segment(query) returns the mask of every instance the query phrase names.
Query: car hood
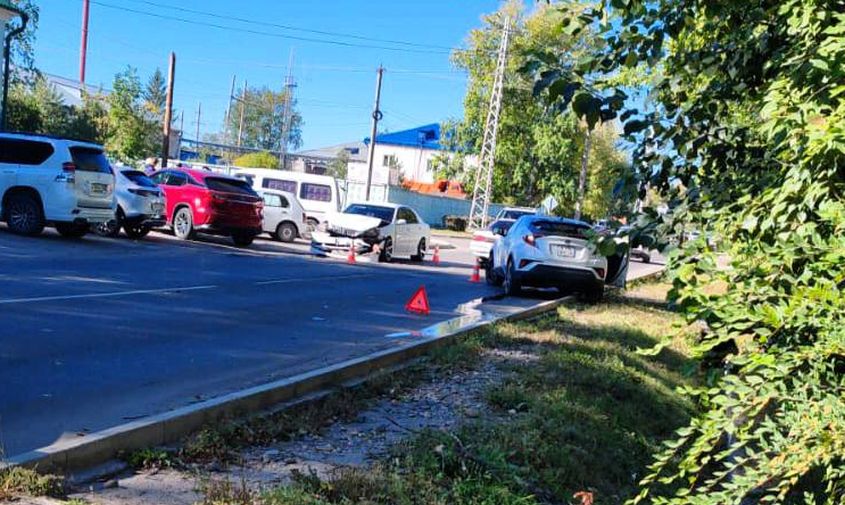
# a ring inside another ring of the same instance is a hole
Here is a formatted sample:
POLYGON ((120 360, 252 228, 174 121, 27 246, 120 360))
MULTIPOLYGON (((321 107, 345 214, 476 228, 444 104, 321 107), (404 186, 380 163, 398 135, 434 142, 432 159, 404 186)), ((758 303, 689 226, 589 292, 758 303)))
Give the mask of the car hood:
POLYGON ((352 237, 356 237, 371 230, 376 230, 381 227, 382 223, 380 219, 372 217, 353 214, 337 213, 332 213, 327 216, 326 223, 326 227, 327 231, 340 235, 352 237))

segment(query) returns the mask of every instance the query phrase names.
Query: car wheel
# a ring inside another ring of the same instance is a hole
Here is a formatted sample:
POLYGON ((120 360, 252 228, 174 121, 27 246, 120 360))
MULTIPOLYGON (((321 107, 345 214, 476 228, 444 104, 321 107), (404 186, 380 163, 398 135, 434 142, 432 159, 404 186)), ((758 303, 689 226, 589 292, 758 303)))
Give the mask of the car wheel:
POLYGON ((8 197, 5 207, 5 220, 10 231, 16 234, 30 236, 38 235, 42 232, 45 225, 41 206, 35 198, 27 194, 15 194, 8 197))
POLYGON ((426 242, 424 237, 419 243, 417 250, 417 254, 410 257, 411 261, 417 262, 421 262, 424 260, 426 248, 426 242))
POLYGON ((507 263, 503 284, 505 293, 510 296, 518 296, 521 292, 521 285, 519 281, 516 277, 515 267, 512 259, 509 259, 507 263))
POLYGON ((82 225, 74 223, 56 223, 55 227, 58 233, 62 236, 66 238, 80 238, 87 234, 90 228, 86 225, 82 225))
POLYGON ((193 222, 191 210, 187 207, 183 207, 178 210, 173 218, 173 230, 176 237, 183 240, 187 240, 193 238, 194 234, 193 222))
POLYGON ((502 286, 503 282, 503 279, 495 273, 493 265, 494 264, 492 255, 485 263, 485 279, 488 285, 496 287, 502 286))
POLYGON ((279 240, 283 242, 293 242, 296 238, 298 234, 296 227, 291 223, 285 222, 280 224, 279 224, 276 230, 275 237, 279 240))
POLYGON ((604 292, 604 285, 599 285, 588 290, 582 293, 578 298, 583 302, 591 304, 595 304, 601 302, 603 298, 604 292))
POLYGON ((392 240, 389 236, 384 242, 381 249, 379 256, 379 262, 383 262, 387 263, 392 261, 393 255, 393 245, 392 240))
POLYGON ((136 225, 132 226, 128 225, 124 225, 123 229, 127 236, 132 239, 139 239, 145 237, 151 230, 150 226, 136 225))
POLYGON ((232 235, 232 239, 234 243, 237 247, 246 247, 252 244, 254 240, 255 235, 251 233, 236 233, 232 235))
POLYGON ((97 234, 101 236, 113 238, 118 236, 124 219, 123 211, 119 208, 114 219, 108 221, 100 224, 95 229, 97 234))

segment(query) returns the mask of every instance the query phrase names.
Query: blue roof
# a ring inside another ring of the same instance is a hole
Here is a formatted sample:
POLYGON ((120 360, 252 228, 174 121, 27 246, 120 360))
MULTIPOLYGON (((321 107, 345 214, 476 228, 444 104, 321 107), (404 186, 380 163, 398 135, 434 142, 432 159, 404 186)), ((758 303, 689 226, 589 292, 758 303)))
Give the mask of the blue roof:
POLYGON ((441 134, 441 128, 439 123, 434 123, 415 128, 391 133, 378 134, 376 138, 377 143, 382 144, 393 145, 436 150, 445 150, 446 148, 440 144, 441 134))

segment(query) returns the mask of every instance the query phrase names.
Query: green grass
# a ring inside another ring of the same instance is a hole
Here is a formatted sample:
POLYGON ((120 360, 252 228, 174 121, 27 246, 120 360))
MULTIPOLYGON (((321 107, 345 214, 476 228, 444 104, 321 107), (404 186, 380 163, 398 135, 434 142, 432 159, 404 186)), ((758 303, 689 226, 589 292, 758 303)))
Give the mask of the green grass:
MULTIPOLYGON (((677 394, 676 388, 694 380, 695 366, 686 357, 685 337, 690 335, 677 315, 665 309, 666 284, 645 284, 622 296, 613 296, 599 306, 566 305, 553 314, 529 322, 500 325, 466 343, 464 350, 477 358, 482 345, 537 354, 537 360, 514 360, 507 365, 508 379, 487 391, 487 400, 497 415, 466 424, 453 433, 426 431, 396 448, 394 456, 369 470, 344 469, 325 481, 313 475, 299 475, 291 486, 282 487, 261 497, 262 503, 315 505, 356 503, 367 504, 497 504, 575 503, 574 494, 580 491, 592 492, 597 504, 620 504, 635 494, 637 485, 659 444, 688 421, 695 407, 677 394), (677 334, 655 357, 636 352, 641 348, 649 348, 677 334)), ((461 362, 461 347, 449 350, 449 362, 461 362)))
POLYGON ((13 467, 0 470, 0 502, 9 501, 21 496, 47 496, 60 498, 65 496, 64 482, 62 478, 52 475, 42 475, 33 470, 19 467, 13 467))

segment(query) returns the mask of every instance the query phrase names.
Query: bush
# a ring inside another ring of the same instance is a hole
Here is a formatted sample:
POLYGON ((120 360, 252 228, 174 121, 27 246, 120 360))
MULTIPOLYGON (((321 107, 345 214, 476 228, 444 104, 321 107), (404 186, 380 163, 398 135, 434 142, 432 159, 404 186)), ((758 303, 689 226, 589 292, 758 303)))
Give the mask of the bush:
POLYGON ((232 162, 235 166, 255 168, 265 168, 276 169, 280 168, 278 158, 269 152, 256 152, 254 153, 248 153, 237 158, 232 162))
POLYGON ((455 231, 465 231, 467 227, 468 222, 468 218, 464 216, 443 216, 443 226, 447 229, 455 231))

